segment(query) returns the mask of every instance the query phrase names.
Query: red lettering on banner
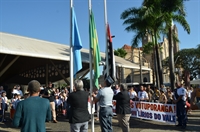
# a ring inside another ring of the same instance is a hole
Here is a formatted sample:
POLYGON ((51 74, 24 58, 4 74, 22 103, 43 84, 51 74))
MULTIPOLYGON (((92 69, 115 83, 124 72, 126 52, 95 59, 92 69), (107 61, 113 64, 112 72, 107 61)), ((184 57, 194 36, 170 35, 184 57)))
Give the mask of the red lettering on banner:
POLYGON ((165 112, 170 112, 168 110, 168 106, 166 104, 165 108, 165 112))
POLYGON ((169 106, 169 108, 168 112, 174 113, 173 112, 172 106, 169 106))
POLYGON ((160 105, 158 105, 157 111, 161 111, 160 105))
POLYGON ((161 112, 165 112, 165 106, 163 104, 161 107, 161 112))
POLYGON ((136 108, 142 109, 141 108, 141 104, 140 103, 136 103, 136 108))
POLYGON ((154 111, 159 111, 157 109, 157 105, 155 103, 153 109, 154 107, 154 111))
POLYGON ((151 110, 155 110, 152 108, 154 108, 152 103, 151 106, 151 110))
POLYGON ((148 110, 150 108, 150 104, 148 102, 147 107, 148 110))
MULTIPOLYGON (((161 104, 153 103, 155 104, 147 103, 140 102, 136 103, 135 101, 135 105, 137 109, 141 109, 154 111, 165 112, 169 112, 173 113, 177 111, 175 111, 175 106, 173 110, 172 106, 165 104, 167 105, 163 104, 161 104)), ((134 108, 134 101, 133 103, 129 103, 131 104, 131 108, 134 108)))

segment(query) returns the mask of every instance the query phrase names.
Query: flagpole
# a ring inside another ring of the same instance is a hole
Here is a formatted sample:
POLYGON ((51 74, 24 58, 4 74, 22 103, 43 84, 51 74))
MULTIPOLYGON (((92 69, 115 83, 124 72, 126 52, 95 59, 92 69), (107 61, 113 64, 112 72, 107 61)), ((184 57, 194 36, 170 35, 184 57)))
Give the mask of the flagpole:
POLYGON ((72 25, 73 27, 72 22, 72 12, 73 4, 73 0, 70 0, 70 94, 73 90, 73 52, 72 37, 72 25))
MULTIPOLYGON (((107 2, 108 1, 104 0, 104 12, 105 26, 105 38, 106 42, 105 45, 107 45, 107 38, 108 40, 107 35, 107 23, 108 25, 107 18, 107 2)), ((108 48, 106 48, 108 46, 105 46, 106 49, 106 54, 105 55, 106 61, 105 65, 109 64, 108 63, 108 48)), ((109 68, 106 68, 107 72, 106 70, 106 73, 109 73, 109 68)), ((108 76, 108 75, 107 74, 107 76, 108 76)))
MULTIPOLYGON (((94 120, 93 105, 93 99, 92 95, 93 91, 93 73, 92 68, 93 70, 92 65, 92 61, 93 63, 92 58, 92 51, 91 46, 89 46, 90 48, 89 53, 90 67, 90 104, 91 108, 90 106, 91 116, 91 132, 94 132, 94 120)), ((92 5, 91 4, 91 0, 88 0, 89 10, 89 22, 90 24, 91 9, 92 5)), ((89 41, 90 39, 90 34, 89 36, 89 41)), ((91 42, 90 43, 91 45, 91 42)))

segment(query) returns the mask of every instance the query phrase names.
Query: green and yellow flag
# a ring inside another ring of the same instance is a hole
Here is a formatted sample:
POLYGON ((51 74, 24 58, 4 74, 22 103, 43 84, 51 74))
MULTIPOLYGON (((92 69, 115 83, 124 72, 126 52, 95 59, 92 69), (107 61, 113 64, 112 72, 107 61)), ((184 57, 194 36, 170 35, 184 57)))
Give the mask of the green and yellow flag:
POLYGON ((100 76, 99 64, 101 60, 101 59, 99 47, 98 41, 98 37, 96 28, 95 23, 94 16, 91 10, 89 25, 90 42, 90 48, 92 51, 93 64, 94 70, 94 79, 95 85, 98 89, 99 87, 98 79, 100 76))

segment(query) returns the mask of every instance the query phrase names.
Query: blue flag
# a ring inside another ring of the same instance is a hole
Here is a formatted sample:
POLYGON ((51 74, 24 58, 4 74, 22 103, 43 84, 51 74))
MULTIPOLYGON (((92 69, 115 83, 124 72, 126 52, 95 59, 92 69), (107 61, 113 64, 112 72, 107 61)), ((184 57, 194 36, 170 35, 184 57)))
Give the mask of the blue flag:
POLYGON ((77 22, 75 12, 73 7, 72 10, 72 38, 73 54, 73 61, 74 67, 73 65, 74 69, 74 77, 78 71, 82 69, 82 62, 81 53, 80 49, 82 48, 82 44, 79 33, 77 22))

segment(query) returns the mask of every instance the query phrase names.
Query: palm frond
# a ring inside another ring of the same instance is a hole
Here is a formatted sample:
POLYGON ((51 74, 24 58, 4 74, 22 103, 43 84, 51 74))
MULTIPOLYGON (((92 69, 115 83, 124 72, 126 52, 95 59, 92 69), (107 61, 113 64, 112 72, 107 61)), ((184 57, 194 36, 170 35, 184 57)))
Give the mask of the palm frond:
POLYGON ((173 15, 172 17, 173 21, 177 22, 178 23, 183 27, 185 31, 187 31, 188 34, 190 34, 190 27, 184 16, 178 15, 173 15))
POLYGON ((120 17, 122 19, 127 19, 128 17, 137 15, 140 10, 139 8, 131 7, 133 8, 129 8, 123 12, 122 13, 120 17))

